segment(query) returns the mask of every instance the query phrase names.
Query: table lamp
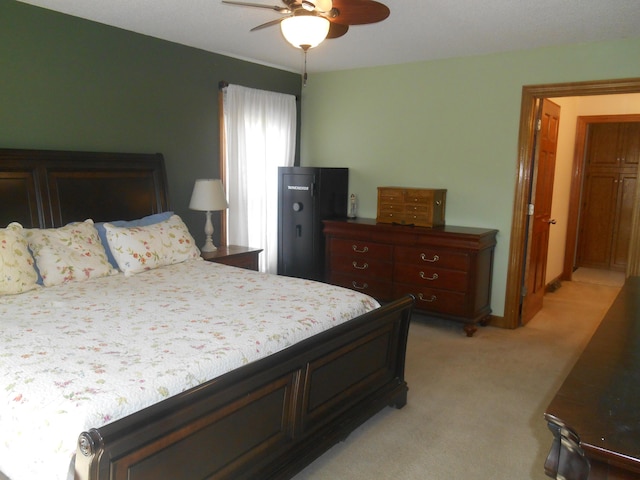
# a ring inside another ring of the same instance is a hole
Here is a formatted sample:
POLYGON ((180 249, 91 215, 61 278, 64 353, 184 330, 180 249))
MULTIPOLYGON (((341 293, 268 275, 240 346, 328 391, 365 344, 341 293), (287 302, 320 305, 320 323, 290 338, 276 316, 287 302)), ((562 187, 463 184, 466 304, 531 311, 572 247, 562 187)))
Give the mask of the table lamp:
POLYGON ((221 179, 196 179, 189 206, 190 209, 200 211, 206 211, 205 234, 206 238, 204 246, 201 249, 202 252, 212 252, 218 250, 212 241, 212 237, 214 230, 211 218, 212 211, 219 211, 228 208, 228 204, 224 192, 221 179))

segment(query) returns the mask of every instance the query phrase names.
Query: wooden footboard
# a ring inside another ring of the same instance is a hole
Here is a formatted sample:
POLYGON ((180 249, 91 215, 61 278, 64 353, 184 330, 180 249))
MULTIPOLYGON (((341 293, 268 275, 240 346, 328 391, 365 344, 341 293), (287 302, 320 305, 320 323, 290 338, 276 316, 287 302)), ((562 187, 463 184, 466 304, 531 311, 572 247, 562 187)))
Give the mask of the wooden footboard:
POLYGON ((264 359, 250 364, 153 406, 98 429, 93 429, 80 435, 76 456, 76 480, 115 480, 223 478, 278 479, 290 478, 369 418, 387 405, 401 408, 406 402, 408 388, 404 378, 405 354, 410 317, 414 299, 408 296, 357 318, 264 359))

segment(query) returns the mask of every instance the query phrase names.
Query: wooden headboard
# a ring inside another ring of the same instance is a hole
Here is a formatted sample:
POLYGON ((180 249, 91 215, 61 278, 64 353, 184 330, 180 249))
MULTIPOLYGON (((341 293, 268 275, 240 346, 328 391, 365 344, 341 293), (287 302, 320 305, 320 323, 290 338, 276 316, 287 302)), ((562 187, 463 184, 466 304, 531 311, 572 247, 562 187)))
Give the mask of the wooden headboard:
POLYGON ((15 220, 27 228, 48 228, 62 226, 73 221, 82 221, 90 217, 93 221, 130 220, 170 209, 164 160, 161 154, 108 153, 40 150, 0 149, 0 229, 15 220))

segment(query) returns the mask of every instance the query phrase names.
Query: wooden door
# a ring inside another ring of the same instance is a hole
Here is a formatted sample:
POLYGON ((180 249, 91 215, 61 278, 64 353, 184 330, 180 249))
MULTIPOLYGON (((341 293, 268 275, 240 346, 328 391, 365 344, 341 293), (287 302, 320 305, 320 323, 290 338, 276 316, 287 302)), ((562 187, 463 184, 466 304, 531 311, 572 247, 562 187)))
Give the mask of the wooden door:
POLYGON ((577 264, 582 267, 608 269, 611 252, 611 243, 614 220, 612 215, 616 208, 618 175, 613 172, 592 172, 587 174, 583 191, 582 212, 579 233, 577 264))
POLYGON ((521 315, 521 321, 524 326, 542 307, 546 284, 546 270, 550 225, 555 222, 551 217, 551 211, 560 111, 560 106, 547 99, 543 99, 538 134, 539 138, 536 156, 534 163, 534 182, 532 190, 533 215, 530 211, 529 221, 528 254, 526 260, 525 277, 521 315))
POLYGON ((611 250, 610 265, 611 269, 625 272, 627 264, 629 251, 634 204, 637 175, 634 171, 633 173, 623 173, 618 177, 617 207, 614 225, 614 233, 611 250))
POLYGON ((640 123, 615 122, 588 124, 585 157, 585 178, 582 198, 576 262, 576 266, 625 271, 630 241, 638 163, 640 155, 640 123))

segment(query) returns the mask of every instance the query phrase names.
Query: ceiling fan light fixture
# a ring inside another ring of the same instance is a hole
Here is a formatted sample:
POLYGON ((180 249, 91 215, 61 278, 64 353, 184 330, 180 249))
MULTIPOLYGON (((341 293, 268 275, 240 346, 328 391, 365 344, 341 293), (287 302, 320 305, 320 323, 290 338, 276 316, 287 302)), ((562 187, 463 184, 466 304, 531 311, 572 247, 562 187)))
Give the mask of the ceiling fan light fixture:
POLYGON ((285 39, 293 46, 305 50, 315 47, 325 40, 329 32, 330 22, 326 18, 316 15, 311 14, 307 15, 296 15, 283 19, 280 23, 282 33, 285 39))

